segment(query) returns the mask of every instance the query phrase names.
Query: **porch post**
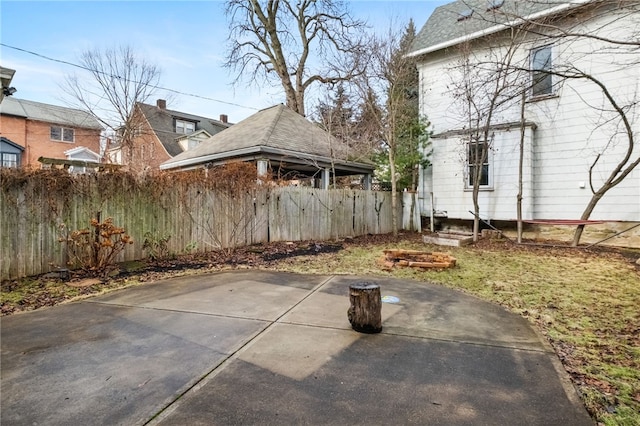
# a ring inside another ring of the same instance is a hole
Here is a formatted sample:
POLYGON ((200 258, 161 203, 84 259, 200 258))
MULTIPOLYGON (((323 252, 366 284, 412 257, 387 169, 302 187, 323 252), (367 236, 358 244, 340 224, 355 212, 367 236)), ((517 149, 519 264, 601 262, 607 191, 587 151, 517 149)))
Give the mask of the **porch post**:
POLYGON ((325 190, 329 188, 330 176, 330 168, 326 168, 322 170, 321 175, 321 189, 325 189, 325 190))
POLYGON ((363 180, 363 189, 366 190, 371 190, 371 186, 372 180, 371 174, 365 174, 363 180))
POLYGON ((266 159, 261 159, 257 160, 257 174, 259 178, 267 175, 268 167, 268 160, 266 159))

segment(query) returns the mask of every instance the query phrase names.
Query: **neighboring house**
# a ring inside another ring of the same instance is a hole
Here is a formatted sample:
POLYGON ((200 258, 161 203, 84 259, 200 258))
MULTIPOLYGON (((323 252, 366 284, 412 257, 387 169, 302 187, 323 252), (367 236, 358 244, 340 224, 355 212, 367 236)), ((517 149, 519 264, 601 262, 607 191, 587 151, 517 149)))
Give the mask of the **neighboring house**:
MULTIPOLYGON (((593 162, 599 159, 592 171, 596 189, 625 155, 628 144, 621 122, 596 84, 583 78, 569 79, 553 75, 554 70, 573 68, 587 71, 598 78, 625 108, 638 144, 640 120, 637 104, 640 99, 640 61, 623 53, 625 47, 607 45, 600 37, 624 38, 640 27, 638 2, 621 2, 636 8, 635 12, 621 11, 613 5, 595 1, 500 1, 460 0, 437 8, 416 37, 410 55, 417 59, 421 84, 420 95, 421 111, 433 125, 431 166, 422 172, 419 196, 422 200, 423 215, 428 216, 431 209, 442 218, 462 220, 464 224, 473 219, 472 184, 470 173, 476 165, 472 164, 469 154, 475 143, 486 143, 470 136, 470 118, 454 89, 462 80, 461 69, 466 61, 486 60, 486 70, 507 48, 515 29, 532 28, 513 53, 513 68, 526 83, 524 107, 521 115, 521 96, 496 106, 490 125, 490 151, 484 162, 479 194, 480 214, 483 220, 516 221, 521 129, 524 139, 522 219, 532 222, 579 219, 592 196, 589 178, 593 162), (562 30, 578 31, 591 37, 561 37, 562 30), (532 23, 544 19, 548 26, 527 27, 532 23), (547 37, 550 32, 559 37, 547 37)), ((613 221, 640 221, 640 167, 636 167, 623 182, 605 194, 591 215, 590 220, 613 221)), ((473 90, 474 99, 490 95, 490 85, 473 90)), ((631 161, 639 157, 640 146, 636 146, 631 161)), ((482 66, 474 70, 482 74, 482 66)))
POLYGON ((330 175, 340 176, 365 175, 365 187, 369 189, 374 165, 349 161, 347 148, 327 132, 284 105, 280 104, 260 111, 233 126, 227 130, 211 137, 193 149, 185 152, 162 164, 160 168, 166 170, 183 170, 220 165, 230 161, 248 161, 256 163, 260 174, 270 171, 273 176, 292 179, 304 177, 315 178, 316 186, 328 188, 330 175))
POLYGON ((31 166, 40 168, 41 163, 37 160, 41 157, 68 160, 83 159, 89 151, 90 156, 99 160, 101 149, 100 142, 102 128, 97 120, 87 113, 79 110, 9 97, 5 97, 0 104, 0 135, 2 139, 2 147, 3 167, 5 157, 10 157, 6 164, 21 166, 31 166), (20 153, 15 152, 16 146, 22 149, 20 153))
POLYGON ((159 99, 155 106, 142 103, 136 104, 131 122, 136 126, 135 135, 129 147, 116 144, 108 149, 107 154, 112 163, 127 165, 131 170, 139 172, 147 170, 156 169, 164 162, 183 152, 193 149, 203 141, 231 126, 226 115, 220 115, 220 120, 213 119, 173 110, 166 109, 166 100, 159 99))
POLYGON ((2 136, 0 139, 0 167, 11 168, 18 168, 22 163, 22 156, 25 148, 17 144, 2 136))

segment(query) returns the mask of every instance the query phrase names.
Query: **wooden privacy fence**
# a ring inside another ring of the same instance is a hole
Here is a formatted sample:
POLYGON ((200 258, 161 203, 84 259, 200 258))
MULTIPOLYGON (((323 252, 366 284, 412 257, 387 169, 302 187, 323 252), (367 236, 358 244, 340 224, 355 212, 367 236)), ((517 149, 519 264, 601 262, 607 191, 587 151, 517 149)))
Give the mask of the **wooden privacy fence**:
POLYGON ((195 251, 205 251, 275 241, 328 240, 342 237, 392 232, 391 193, 356 190, 326 190, 290 187, 261 187, 233 195, 195 183, 177 182, 152 189, 136 183, 135 179, 102 175, 68 176, 59 175, 52 180, 31 178, 7 180, 3 175, 0 211, 1 280, 11 279, 48 272, 68 264, 66 243, 59 240, 69 232, 90 228, 90 221, 99 213, 101 220, 111 217, 114 224, 125 229, 134 241, 118 257, 118 261, 140 260, 147 256, 142 244, 145 238, 158 239, 167 238, 168 253, 177 254, 195 251))

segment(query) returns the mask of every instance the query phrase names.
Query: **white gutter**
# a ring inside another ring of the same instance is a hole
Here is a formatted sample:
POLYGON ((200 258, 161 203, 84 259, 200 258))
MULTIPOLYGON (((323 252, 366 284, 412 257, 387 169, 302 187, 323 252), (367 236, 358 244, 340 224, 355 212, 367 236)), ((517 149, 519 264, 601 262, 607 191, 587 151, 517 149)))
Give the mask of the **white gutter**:
POLYGON ((436 51, 459 44, 463 42, 479 38, 496 33, 502 30, 520 25, 526 22, 544 17, 586 4, 594 0, 573 0, 573 1, 548 9, 535 13, 523 18, 518 18, 508 22, 490 27, 483 30, 440 43, 435 45, 412 52, 406 55, 408 57, 418 56, 436 51))

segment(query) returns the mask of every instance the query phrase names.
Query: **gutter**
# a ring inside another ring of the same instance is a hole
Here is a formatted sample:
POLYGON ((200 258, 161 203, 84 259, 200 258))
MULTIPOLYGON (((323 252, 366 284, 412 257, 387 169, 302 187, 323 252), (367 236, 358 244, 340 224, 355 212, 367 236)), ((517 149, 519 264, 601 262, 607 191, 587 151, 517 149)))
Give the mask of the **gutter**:
MULTIPOLYGON (((171 162, 160 165, 160 170, 165 170, 200 165, 212 161, 226 159, 230 157, 245 157, 254 154, 274 154, 294 159, 319 163, 331 163, 331 158, 315 155, 306 154, 302 155, 298 152, 274 148, 258 146, 254 147, 245 148, 213 154, 171 162)), ((333 163, 348 166, 374 170, 375 166, 368 165, 364 163, 359 163, 333 159, 333 163)))
POLYGON ((518 18, 505 23, 496 25, 474 33, 469 34, 428 47, 412 52, 406 55, 408 57, 416 57, 460 44, 460 43, 493 34, 503 30, 520 25, 526 22, 552 15, 569 9, 579 7, 594 0, 573 0, 573 1, 548 9, 532 14, 523 18, 518 18))
MULTIPOLYGON (((537 128, 537 123, 530 121, 525 121, 524 123, 520 122, 512 122, 496 124, 489 125, 489 130, 495 130, 499 131, 504 130, 508 131, 512 129, 519 128, 523 126, 527 128, 531 128, 534 132, 537 128)), ((468 135, 473 133, 477 131, 477 129, 470 129, 466 128, 464 129, 455 129, 432 135, 431 138, 436 139, 445 139, 449 137, 455 136, 468 135)))

